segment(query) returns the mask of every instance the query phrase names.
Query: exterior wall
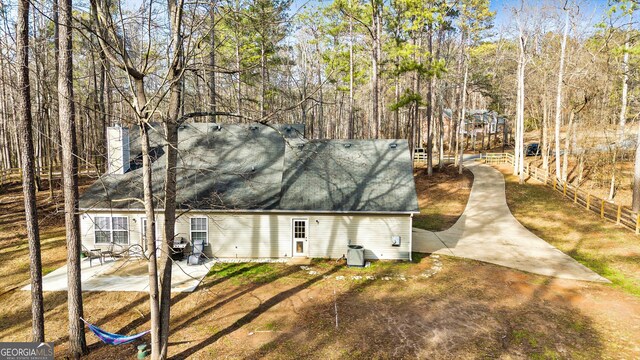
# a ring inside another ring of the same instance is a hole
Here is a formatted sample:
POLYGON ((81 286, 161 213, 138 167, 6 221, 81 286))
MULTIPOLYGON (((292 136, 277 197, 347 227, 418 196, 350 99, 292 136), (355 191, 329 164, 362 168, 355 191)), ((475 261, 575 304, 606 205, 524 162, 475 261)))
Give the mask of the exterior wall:
MULTIPOLYGON (((95 237, 94 218, 97 216, 123 216, 128 218, 129 234, 129 245, 137 244, 143 246, 142 241, 142 220, 146 216, 142 213, 102 213, 99 212, 95 213, 85 213, 80 216, 80 226, 82 242, 83 247, 87 249, 101 249, 105 250, 109 248, 110 244, 95 244, 95 237)), ((161 234, 163 229, 163 215, 156 215, 156 238, 161 238, 161 234)), ((117 247, 114 251, 118 251, 117 247)))
MULTIPOLYGON (((186 241, 190 241, 190 217, 208 217, 208 243, 205 247, 205 254, 210 257, 231 258, 270 258, 291 257, 293 249, 292 234, 293 219, 306 219, 308 223, 307 257, 316 258, 338 258, 346 254, 349 243, 364 246, 366 259, 410 259, 411 219, 410 215, 351 215, 329 214, 227 214, 198 213, 194 211, 182 215, 176 221, 176 238, 182 238, 186 241), (392 246, 391 241, 392 236, 401 236, 401 246, 392 246)), ((81 228, 83 244, 88 249, 109 247, 96 245, 94 241, 93 217, 98 216, 105 216, 109 214, 89 213, 81 216, 81 228)), ((141 240, 141 219, 143 214, 128 213, 129 223, 129 234, 130 244, 139 244, 141 240)))

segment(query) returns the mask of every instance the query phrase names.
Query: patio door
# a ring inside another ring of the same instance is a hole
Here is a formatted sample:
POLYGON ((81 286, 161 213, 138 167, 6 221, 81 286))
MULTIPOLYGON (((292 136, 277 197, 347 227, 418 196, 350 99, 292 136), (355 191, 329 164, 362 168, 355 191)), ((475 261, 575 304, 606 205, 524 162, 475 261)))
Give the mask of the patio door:
POLYGON ((292 219, 292 238, 293 246, 292 255, 295 257, 306 257, 308 253, 308 219, 292 219))

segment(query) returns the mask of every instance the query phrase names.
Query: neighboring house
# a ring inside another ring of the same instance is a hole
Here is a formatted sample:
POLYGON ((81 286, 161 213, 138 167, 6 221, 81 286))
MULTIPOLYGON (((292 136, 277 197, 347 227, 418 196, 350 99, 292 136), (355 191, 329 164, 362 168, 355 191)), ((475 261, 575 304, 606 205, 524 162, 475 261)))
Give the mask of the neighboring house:
MULTIPOLYGON (((481 138, 485 136, 489 139, 504 138, 506 126, 507 137, 509 132, 508 123, 505 117, 499 115, 494 111, 479 109, 467 109, 463 127, 457 130, 466 137, 470 136, 476 139, 481 138)), ((443 109, 445 142, 448 143, 450 138, 453 134, 454 122, 459 119, 453 119, 453 113, 451 109, 443 109)))
MULTIPOLYGON (((410 259, 412 216, 419 211, 407 140, 308 140, 303 138, 304 127, 300 125, 236 125, 195 123, 182 126, 179 131, 177 190, 178 217, 176 221, 175 237, 190 241, 201 238, 206 242, 205 253, 208 257, 231 258, 282 258, 291 257, 338 258, 346 254, 348 244, 363 245, 367 259, 410 259)), ((86 190, 80 198, 82 243, 87 248, 108 248, 112 241, 123 246, 138 244, 144 245, 145 217, 141 201, 143 193, 138 130, 115 127, 107 129, 109 164, 109 171, 86 190)), ((158 237, 162 236, 165 161, 162 127, 158 126, 151 139, 154 199, 158 237)))

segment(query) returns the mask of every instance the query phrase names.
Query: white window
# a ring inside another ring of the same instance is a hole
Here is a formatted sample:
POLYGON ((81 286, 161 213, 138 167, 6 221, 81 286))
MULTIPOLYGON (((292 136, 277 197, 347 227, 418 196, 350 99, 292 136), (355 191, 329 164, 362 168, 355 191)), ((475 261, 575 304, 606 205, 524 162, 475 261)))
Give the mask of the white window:
POLYGON ((113 216, 114 217, 102 216, 95 216, 95 244, 105 244, 114 243, 124 245, 129 244, 128 219, 127 217, 113 216))
POLYGON ((191 241, 199 240, 203 240, 206 245, 208 242, 208 218, 204 217, 192 217, 190 220, 190 227, 191 241))

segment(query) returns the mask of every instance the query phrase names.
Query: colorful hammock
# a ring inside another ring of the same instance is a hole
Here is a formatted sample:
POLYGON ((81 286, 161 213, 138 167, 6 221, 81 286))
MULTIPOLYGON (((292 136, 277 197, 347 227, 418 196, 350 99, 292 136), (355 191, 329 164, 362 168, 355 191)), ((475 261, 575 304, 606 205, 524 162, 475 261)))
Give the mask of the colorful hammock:
POLYGON ((106 344, 111 345, 118 345, 127 344, 145 335, 150 332, 150 330, 137 334, 128 336, 124 335, 110 333, 105 331, 81 318, 80 318, 89 328, 96 336, 106 344))

